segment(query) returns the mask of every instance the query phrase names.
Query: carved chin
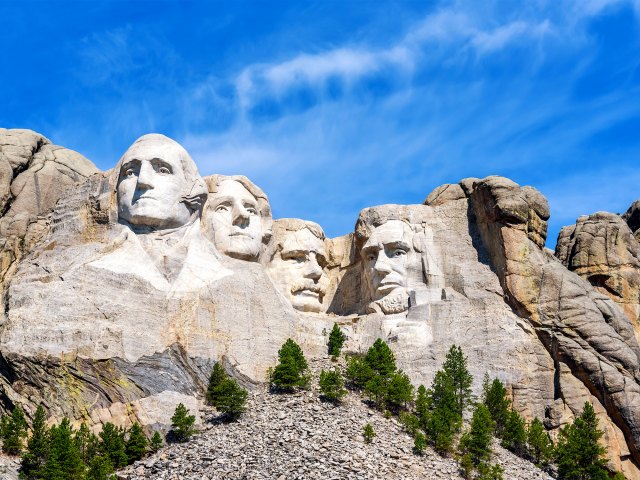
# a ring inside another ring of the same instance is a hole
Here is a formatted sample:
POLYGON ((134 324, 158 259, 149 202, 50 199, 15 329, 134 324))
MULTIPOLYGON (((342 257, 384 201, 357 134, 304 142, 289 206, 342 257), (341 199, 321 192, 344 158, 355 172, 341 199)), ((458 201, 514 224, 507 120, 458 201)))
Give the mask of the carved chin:
POLYGON ((321 311, 322 307, 322 296, 317 292, 306 290, 302 290, 291 294, 291 302, 293 307, 297 310, 307 312, 313 312, 317 313, 321 311))
POLYGON ((253 261, 258 259, 260 252, 260 241, 249 237, 233 236, 235 237, 229 237, 229 242, 223 252, 225 254, 231 257, 244 260, 253 261))
POLYGON ((370 303, 367 309, 369 313, 382 313, 386 315, 391 314, 402 313, 408 309, 408 296, 405 290, 401 290, 400 292, 394 293, 383 298, 370 303))

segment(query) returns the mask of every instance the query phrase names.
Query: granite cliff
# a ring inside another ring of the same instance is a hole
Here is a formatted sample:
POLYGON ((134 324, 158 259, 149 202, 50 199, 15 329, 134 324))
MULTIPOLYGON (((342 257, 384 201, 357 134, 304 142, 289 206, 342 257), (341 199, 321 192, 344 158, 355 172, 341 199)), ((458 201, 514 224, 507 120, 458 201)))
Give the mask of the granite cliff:
POLYGON ((0 322, 0 405, 6 410, 19 403, 31 414, 40 402, 55 416, 66 415, 95 424, 108 421, 124 424, 137 420, 149 428, 163 428, 178 401, 196 409, 213 362, 218 361, 244 385, 258 390, 286 337, 296 338, 311 359, 324 356, 327 332, 336 321, 348 335, 347 350, 364 351, 379 336, 389 342, 412 382, 429 384, 451 344, 460 345, 469 358, 477 393, 485 371, 506 383, 516 409, 527 418, 540 417, 553 433, 579 413, 585 400, 592 402, 604 427, 612 468, 623 471, 628 478, 640 478, 640 349, 637 336, 638 243, 631 226, 639 227, 633 207, 625 216, 603 216, 604 225, 587 219, 561 234, 557 258, 544 248, 549 210, 546 199, 534 188, 522 187, 505 178, 467 179, 435 189, 421 205, 381 205, 362 210, 351 234, 329 240, 317 223, 296 219, 272 219, 267 196, 245 176, 200 176, 191 157, 180 145, 161 135, 145 135, 130 147, 111 171, 100 172, 81 155, 52 145, 43 137, 30 131, 0 130, 0 187, 4 206, 1 220, 3 313, 0 322), (600 251, 589 236, 602 236, 600 251))

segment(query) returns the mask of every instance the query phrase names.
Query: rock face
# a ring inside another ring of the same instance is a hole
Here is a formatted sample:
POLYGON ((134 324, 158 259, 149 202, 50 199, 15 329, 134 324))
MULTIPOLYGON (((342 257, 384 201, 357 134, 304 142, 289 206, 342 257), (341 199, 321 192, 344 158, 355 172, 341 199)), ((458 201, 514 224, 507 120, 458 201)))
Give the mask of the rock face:
POLYGON ((640 341, 640 245, 638 234, 640 227, 638 223, 640 202, 635 202, 623 216, 602 212, 580 217, 574 225, 563 228, 559 235, 555 254, 565 266, 587 280, 593 287, 613 300, 620 306, 631 321, 635 331, 636 337, 640 341))
POLYGON ((23 254, 28 251, 46 234, 48 227, 46 218, 56 203, 65 193, 67 188, 81 183, 98 170, 91 162, 81 155, 65 148, 53 145, 44 136, 28 130, 11 130, 0 128, 0 211, 2 215, 0 219, 0 286, 4 285, 7 278, 11 276, 23 254))
POLYGON ((275 363, 278 349, 287 338, 294 338, 311 359, 326 355, 327 333, 336 322, 348 336, 346 349, 362 353, 379 337, 387 340, 414 383, 429 384, 452 343, 461 346, 468 358, 478 394, 484 372, 502 379, 509 388, 515 408, 529 419, 538 416, 553 431, 573 419, 586 400, 593 403, 604 427, 612 465, 630 478, 639 478, 640 453, 640 350, 631 322, 619 305, 544 250, 549 209, 541 193, 503 178, 470 179, 437 188, 422 205, 383 205, 362 210, 352 234, 327 240, 319 224, 297 219, 272 220, 265 193, 242 176, 201 178, 187 151, 168 138, 152 134, 135 142, 112 171, 97 173, 73 189, 60 193, 53 212, 39 211, 47 228, 15 258, 3 285, 5 311, 0 326, 0 402, 5 409, 20 403, 30 413, 42 402, 52 414, 97 423, 139 421, 150 429, 165 426, 169 414, 179 401, 197 408, 213 362, 218 361, 246 386, 259 390, 267 369, 275 363))

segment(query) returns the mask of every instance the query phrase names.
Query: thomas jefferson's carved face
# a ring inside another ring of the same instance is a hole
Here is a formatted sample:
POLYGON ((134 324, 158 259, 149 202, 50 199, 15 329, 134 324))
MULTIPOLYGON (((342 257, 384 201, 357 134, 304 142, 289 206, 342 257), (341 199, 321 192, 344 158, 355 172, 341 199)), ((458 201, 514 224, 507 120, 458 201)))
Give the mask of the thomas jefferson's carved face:
POLYGON ((215 246, 220 252, 232 257, 247 260, 257 260, 262 247, 263 227, 257 200, 240 182, 230 179, 226 179, 219 184, 216 192, 210 194, 208 204, 209 216, 213 232, 215 246))
POLYGON ((371 235, 361 250, 361 255, 364 267, 364 276, 373 301, 381 300, 387 296, 405 294, 408 280, 408 261, 409 255, 412 250, 412 233, 408 225, 399 220, 391 220, 374 229, 371 235))
POLYGON ((135 227, 149 227, 153 229, 173 229, 188 224, 193 213, 183 201, 183 196, 188 187, 177 149, 171 145, 147 141, 135 144, 126 152, 121 164, 117 189, 118 213, 119 217, 135 227))
POLYGON ((317 312, 321 311, 325 288, 322 283, 323 268, 326 264, 326 257, 323 240, 317 237, 307 228, 296 231, 288 231, 285 238, 281 240, 281 250, 277 252, 269 265, 271 276, 279 290, 289 299, 294 308, 302 311, 317 312))

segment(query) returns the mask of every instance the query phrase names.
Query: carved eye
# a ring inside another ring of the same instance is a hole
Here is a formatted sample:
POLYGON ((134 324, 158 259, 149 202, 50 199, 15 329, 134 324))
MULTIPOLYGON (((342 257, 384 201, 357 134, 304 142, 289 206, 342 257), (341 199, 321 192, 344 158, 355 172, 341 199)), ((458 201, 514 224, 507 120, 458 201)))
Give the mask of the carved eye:
POLYGON ((393 251, 391 256, 394 258, 397 258, 406 255, 407 252, 401 249, 397 249, 393 251))
POLYGON ((366 257, 368 261, 372 262, 376 260, 376 255, 372 253, 368 254, 367 253, 366 257))
POLYGON ((124 175, 126 177, 131 177, 135 174, 134 169, 130 168, 125 170, 124 175))
POLYGON ((162 166, 163 167, 159 167, 158 172, 162 174, 170 174, 171 172, 169 168, 162 166))
POLYGON ((288 260, 297 263, 302 263, 306 261, 306 255, 302 254, 290 254, 285 257, 285 260, 288 260))
POLYGON ((252 207, 246 207, 246 209, 250 214, 255 215, 257 214, 257 212, 256 208, 252 207))
POLYGON ((219 204, 215 209, 216 212, 225 212, 229 210, 229 208, 228 206, 224 204, 219 204))

